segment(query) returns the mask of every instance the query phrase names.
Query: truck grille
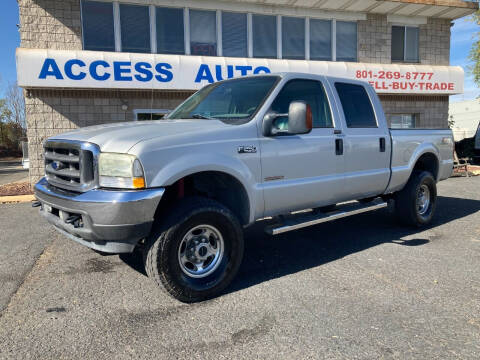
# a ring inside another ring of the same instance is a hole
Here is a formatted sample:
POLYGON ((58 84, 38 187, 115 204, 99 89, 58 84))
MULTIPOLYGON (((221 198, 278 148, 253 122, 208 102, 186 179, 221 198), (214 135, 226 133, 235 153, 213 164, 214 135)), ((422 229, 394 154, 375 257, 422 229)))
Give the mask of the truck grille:
POLYGON ((97 159, 99 151, 97 146, 87 142, 63 141, 47 141, 44 146, 45 150, 45 172, 47 181, 52 185, 67 190, 79 192, 85 192, 97 186, 97 159))

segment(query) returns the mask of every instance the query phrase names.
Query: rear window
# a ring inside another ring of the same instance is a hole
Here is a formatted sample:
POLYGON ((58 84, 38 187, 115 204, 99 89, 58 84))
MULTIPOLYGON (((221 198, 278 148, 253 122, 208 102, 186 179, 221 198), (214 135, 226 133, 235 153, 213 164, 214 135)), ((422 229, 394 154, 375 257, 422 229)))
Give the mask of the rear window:
POLYGON ((343 109, 347 126, 350 128, 372 128, 377 127, 377 124, 372 105, 369 97, 364 86, 346 83, 336 83, 335 86, 339 96, 343 109))

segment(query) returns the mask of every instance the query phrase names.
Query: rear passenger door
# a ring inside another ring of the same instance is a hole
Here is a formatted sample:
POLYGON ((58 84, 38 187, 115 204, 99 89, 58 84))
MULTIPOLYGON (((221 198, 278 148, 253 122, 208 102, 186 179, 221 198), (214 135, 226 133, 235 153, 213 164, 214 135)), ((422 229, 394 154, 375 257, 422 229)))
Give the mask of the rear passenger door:
POLYGON ((391 148, 389 132, 379 100, 374 91, 370 86, 357 83, 351 83, 331 80, 331 85, 334 90, 339 114, 344 124, 344 131, 337 136, 343 138, 345 163, 345 201, 378 195, 384 192, 388 184, 390 176, 390 154, 391 148))

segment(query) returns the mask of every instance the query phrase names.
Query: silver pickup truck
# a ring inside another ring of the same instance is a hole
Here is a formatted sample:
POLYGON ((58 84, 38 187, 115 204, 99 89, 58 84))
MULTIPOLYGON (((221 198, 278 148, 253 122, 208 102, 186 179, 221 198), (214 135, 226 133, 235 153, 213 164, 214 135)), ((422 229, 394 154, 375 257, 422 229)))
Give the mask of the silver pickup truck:
POLYGON ((112 124, 84 128, 50 138, 45 143, 45 176, 35 186, 36 203, 42 215, 61 233, 73 240, 101 252, 118 253, 142 250, 147 274, 172 295, 183 302, 195 302, 216 296, 224 290, 233 279, 242 261, 244 242, 242 229, 258 220, 270 217, 265 230, 273 235, 363 212, 375 210, 391 205, 402 223, 419 227, 431 221, 436 206, 436 182, 448 178, 452 172, 453 139, 451 130, 389 130, 381 104, 373 88, 367 83, 339 78, 293 73, 283 73, 245 77, 218 82, 202 88, 179 106, 163 120, 112 124))

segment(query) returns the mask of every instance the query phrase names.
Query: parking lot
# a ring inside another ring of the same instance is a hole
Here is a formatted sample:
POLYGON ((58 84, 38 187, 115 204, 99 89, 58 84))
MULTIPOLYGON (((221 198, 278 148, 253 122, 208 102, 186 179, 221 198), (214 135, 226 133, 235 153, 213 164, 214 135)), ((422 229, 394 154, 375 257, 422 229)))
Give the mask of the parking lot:
POLYGON ((28 170, 22 167, 21 159, 12 159, 10 160, 0 160, 0 186, 6 184, 10 183, 24 180, 24 181, 28 180, 28 170))
POLYGON ((386 209, 274 237, 264 236, 261 223, 246 231, 246 253, 239 275, 226 294, 210 301, 191 305, 182 304, 164 294, 146 277, 139 256, 102 256, 58 235, 43 222, 29 204, 0 205, 0 261, 0 279, 2 286, 0 297, 0 358, 78 358, 87 359, 110 358, 221 358, 370 359, 375 358, 476 359, 480 356, 480 178, 453 178, 439 184, 439 198, 435 221, 429 228, 421 231, 399 227, 386 209))

